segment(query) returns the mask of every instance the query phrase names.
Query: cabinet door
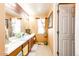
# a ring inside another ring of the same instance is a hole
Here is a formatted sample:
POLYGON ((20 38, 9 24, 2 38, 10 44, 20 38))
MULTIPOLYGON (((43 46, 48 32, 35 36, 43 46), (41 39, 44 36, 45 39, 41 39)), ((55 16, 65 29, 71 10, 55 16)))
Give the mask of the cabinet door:
POLYGON ((31 50, 32 44, 32 40, 30 38, 29 43, 29 53, 31 50))
POLYGON ((33 46, 35 42, 34 37, 30 39, 29 42, 29 51, 31 51, 31 49, 33 46))
POLYGON ((23 56, 26 56, 28 53, 28 43, 23 49, 23 56))

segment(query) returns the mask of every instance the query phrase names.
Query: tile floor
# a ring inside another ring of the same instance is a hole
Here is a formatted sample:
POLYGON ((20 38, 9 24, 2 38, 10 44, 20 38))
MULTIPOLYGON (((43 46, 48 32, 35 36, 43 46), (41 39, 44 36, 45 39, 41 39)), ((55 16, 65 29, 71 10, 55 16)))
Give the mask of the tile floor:
POLYGON ((40 44, 41 45, 37 44, 34 44, 34 45, 31 51, 28 55, 29 56, 53 56, 53 55, 48 45, 40 44))

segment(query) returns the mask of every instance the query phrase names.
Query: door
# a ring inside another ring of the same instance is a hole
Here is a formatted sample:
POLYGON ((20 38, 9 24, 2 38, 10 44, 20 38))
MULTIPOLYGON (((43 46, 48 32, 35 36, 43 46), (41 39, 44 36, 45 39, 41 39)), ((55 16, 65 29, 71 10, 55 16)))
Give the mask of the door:
POLYGON ((74 19, 75 13, 75 7, 74 6, 76 5, 72 4, 59 4, 59 55, 62 56, 70 56, 74 55, 75 51, 74 53, 75 49, 74 51, 75 47, 74 45, 75 45, 74 41, 75 39, 74 35, 75 37, 75 17, 74 19))

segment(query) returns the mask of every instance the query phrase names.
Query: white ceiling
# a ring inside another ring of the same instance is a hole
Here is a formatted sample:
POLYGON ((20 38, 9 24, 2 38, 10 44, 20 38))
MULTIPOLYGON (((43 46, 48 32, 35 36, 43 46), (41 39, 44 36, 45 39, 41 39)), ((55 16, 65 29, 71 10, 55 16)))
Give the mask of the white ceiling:
POLYGON ((30 4, 22 3, 18 3, 24 10, 24 11, 30 15, 30 16, 39 17, 44 17, 48 16, 50 12, 51 12, 53 7, 51 6, 54 4, 50 3, 28 3, 30 4))

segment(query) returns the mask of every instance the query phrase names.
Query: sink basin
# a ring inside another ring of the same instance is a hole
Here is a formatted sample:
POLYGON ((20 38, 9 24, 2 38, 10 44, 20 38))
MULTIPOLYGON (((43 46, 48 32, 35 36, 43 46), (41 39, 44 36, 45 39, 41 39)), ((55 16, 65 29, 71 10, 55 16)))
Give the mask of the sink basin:
POLYGON ((20 40, 26 40, 31 36, 29 35, 25 35, 21 37, 20 40))

